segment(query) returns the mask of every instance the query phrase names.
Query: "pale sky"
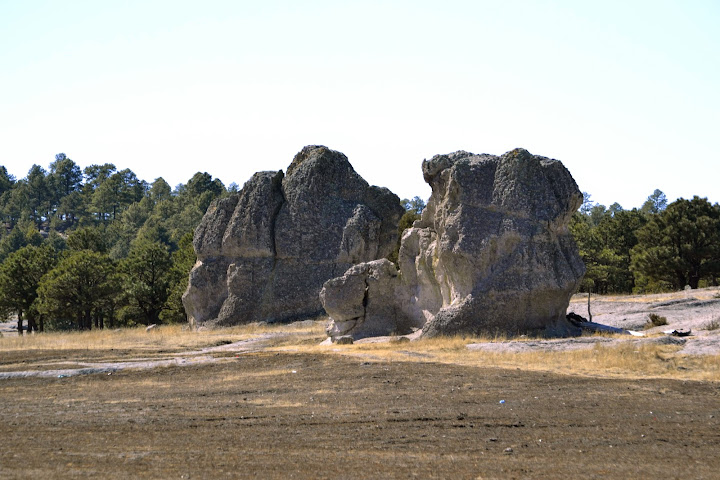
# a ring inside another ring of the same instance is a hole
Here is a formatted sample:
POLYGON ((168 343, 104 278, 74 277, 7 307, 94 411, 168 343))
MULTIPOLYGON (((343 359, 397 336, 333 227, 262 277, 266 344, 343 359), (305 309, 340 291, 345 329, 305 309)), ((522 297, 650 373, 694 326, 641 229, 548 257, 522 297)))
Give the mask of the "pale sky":
POLYGON ((720 72, 720 3, 716 1, 357 1, 76 1, 0 0, 0 163, 18 178, 25 177, 33 163, 46 168, 61 151, 82 167, 107 162, 130 169, 149 183, 161 176, 174 186, 201 170, 241 186, 256 170, 284 170, 304 144, 322 144, 346 154, 354 167, 369 183, 388 187, 401 197, 429 197, 430 189, 422 180, 421 161, 434 155, 456 151, 500 154, 517 147, 564 162, 581 189, 606 206, 618 201, 625 208, 639 207, 657 187, 671 200, 698 195, 719 202, 720 72))

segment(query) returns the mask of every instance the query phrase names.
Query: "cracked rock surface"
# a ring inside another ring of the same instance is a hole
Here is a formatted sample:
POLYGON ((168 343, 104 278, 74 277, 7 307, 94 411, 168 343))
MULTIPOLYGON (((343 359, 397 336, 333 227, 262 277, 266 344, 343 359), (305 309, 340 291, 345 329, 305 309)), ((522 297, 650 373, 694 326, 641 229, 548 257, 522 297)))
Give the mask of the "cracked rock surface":
POLYGON ((398 308, 395 298, 395 291, 398 273, 396 268, 387 258, 356 265, 347 270, 344 275, 327 281, 320 293, 320 298, 326 311, 332 320, 326 330, 331 339, 349 335, 356 339, 372 336, 382 336, 391 333, 405 334, 410 332, 410 323, 397 320, 404 317, 398 308), (394 329, 388 332, 389 326, 394 329), (392 323, 387 322, 392 319, 392 323))
POLYGON ((194 246, 198 260, 190 275, 189 285, 182 299, 191 325, 234 325, 259 321, 282 322, 300 320, 322 314, 319 292, 324 282, 343 273, 354 264, 386 257, 392 250, 397 240, 397 223, 403 211, 398 197, 387 189, 370 185, 354 171, 346 156, 323 146, 307 146, 296 155, 286 174, 281 171, 256 173, 238 193, 214 203, 208 210, 195 233, 194 246))

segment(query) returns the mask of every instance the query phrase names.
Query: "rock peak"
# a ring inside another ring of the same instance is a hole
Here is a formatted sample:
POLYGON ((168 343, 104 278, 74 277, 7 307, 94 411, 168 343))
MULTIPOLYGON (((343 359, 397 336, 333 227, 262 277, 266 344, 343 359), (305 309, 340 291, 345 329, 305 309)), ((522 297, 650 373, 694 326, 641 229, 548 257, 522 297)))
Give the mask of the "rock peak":
POLYGON ((304 162, 310 159, 315 159, 326 156, 331 158, 335 158, 343 160, 346 162, 348 161, 346 156, 340 152, 332 150, 325 146, 321 145, 309 145, 302 148, 301 151, 296 154, 287 170, 287 174, 290 175, 304 162))

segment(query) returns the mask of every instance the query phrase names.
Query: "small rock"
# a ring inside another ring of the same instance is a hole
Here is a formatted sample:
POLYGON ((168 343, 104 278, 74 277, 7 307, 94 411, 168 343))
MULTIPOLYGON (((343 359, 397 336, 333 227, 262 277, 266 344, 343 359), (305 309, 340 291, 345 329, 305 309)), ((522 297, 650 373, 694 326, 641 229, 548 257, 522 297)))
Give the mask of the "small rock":
POLYGON ((354 340, 352 336, 346 335, 348 336, 344 336, 336 337, 334 343, 338 344, 339 345, 346 345, 353 344, 354 340))
POLYGON ((509 447, 504 450, 505 455, 506 454, 511 454, 513 453, 513 449, 510 447, 509 447))

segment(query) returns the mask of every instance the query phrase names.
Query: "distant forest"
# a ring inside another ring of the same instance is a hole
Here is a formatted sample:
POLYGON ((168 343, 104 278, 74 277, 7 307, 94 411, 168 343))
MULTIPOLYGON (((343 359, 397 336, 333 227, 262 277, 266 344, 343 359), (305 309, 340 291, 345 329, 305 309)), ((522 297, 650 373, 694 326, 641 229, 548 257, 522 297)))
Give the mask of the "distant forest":
MULTIPOLYGON (((187 321, 181 301, 195 257, 192 245, 192 234, 211 202, 238 190, 234 183, 227 187, 207 173, 197 173, 185 183, 172 187, 160 177, 151 183, 141 180, 129 169, 120 170, 113 164, 91 165, 83 169, 61 152, 47 170, 34 164, 25 178, 17 180, 0 165, 0 214, 4 227, 0 229, 0 317, 17 316, 19 325, 35 331, 103 328, 187 321)), ((616 203, 607 208, 593 202, 587 193, 581 208, 572 218, 570 228, 588 270, 580 290, 601 293, 646 293, 717 285, 720 280, 720 206, 698 196, 669 203, 662 191, 656 190, 640 209, 624 210, 616 203)), ((417 219, 425 204, 419 197, 401 202, 407 211, 398 224, 399 234, 417 219)), ((390 258, 397 259, 397 249, 390 258)))
POLYGON ((229 191, 219 179, 214 179, 207 173, 197 173, 185 183, 172 187, 161 177, 150 183, 140 179, 129 169, 118 169, 114 164, 91 165, 83 169, 61 152, 47 170, 34 164, 25 178, 16 180, 0 165, 0 213, 4 227, 0 231, 0 313, 4 316, 17 315, 20 322, 26 321, 29 330, 60 329, 85 329, 187 321, 180 298, 187 285, 189 272, 196 260, 192 245, 192 233, 212 201, 238 189, 231 183, 229 191))
POLYGON ((689 285, 692 289, 717 285, 720 280, 720 205, 710 203, 707 199, 696 196, 689 200, 681 198, 669 204, 665 194, 660 190, 654 190, 640 209, 624 210, 616 203, 607 208, 592 202, 589 194, 585 193, 583 205, 571 220, 570 229, 576 241, 587 269, 581 290, 604 294, 617 293, 652 293, 682 289, 689 285))

